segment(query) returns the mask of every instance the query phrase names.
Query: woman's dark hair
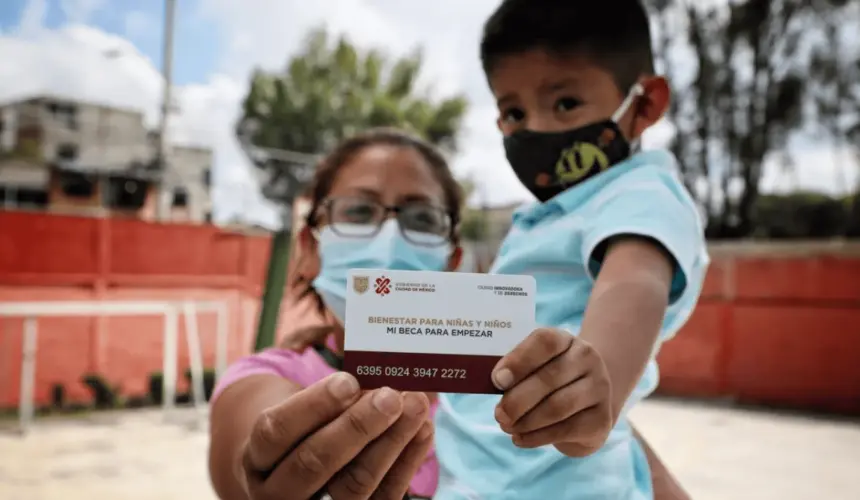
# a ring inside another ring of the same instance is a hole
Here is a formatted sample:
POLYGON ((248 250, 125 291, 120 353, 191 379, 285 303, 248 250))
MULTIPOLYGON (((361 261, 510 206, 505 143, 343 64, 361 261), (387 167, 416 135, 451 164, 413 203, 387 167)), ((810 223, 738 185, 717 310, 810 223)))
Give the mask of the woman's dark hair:
MULTIPOLYGON (((341 168, 347 164, 357 155, 369 147, 384 146, 408 148, 418 153, 427 163, 443 189, 445 201, 445 208, 451 218, 451 240, 456 244, 458 239, 457 227, 458 228, 463 201, 463 197, 461 187, 454 177, 444 157, 433 145, 419 138, 396 129, 388 128, 375 128, 344 140, 318 163, 314 176, 306 192, 310 199, 311 205, 306 218, 307 227, 315 227, 320 206, 327 197, 341 168)), ((309 279, 300 277, 305 288, 302 294, 315 293, 309 279)), ((323 308, 322 302, 317 295, 318 303, 323 308)))
POLYGON ((307 191, 311 204, 306 221, 308 227, 315 227, 318 208, 328 195, 340 169, 368 147, 381 146, 399 147, 411 149, 420 154, 430 167, 444 191, 446 208, 452 220, 452 240, 456 240, 456 228, 458 224, 463 201, 461 188, 452 173, 445 159, 433 145, 417 137, 393 128, 375 128, 344 140, 318 163, 315 174, 307 191))

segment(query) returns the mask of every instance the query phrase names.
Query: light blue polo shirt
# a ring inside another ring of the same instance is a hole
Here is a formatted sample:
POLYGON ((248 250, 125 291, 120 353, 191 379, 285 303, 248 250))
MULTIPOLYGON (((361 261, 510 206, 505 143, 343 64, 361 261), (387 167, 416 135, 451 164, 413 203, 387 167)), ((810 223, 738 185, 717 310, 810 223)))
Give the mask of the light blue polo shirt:
MULTIPOLYGON (((538 325, 557 327, 578 335, 586 306, 600 265, 592 256, 597 245, 614 235, 634 234, 653 238, 672 254, 677 263, 670 299, 659 342, 670 339, 688 319, 698 300, 709 261, 699 211, 679 179, 676 161, 668 151, 644 151, 541 204, 535 204, 519 210, 490 272, 494 274, 525 274, 534 276, 537 282, 536 315, 538 325)), ((488 499, 497 500, 649 500, 653 498, 649 468, 642 448, 633 437, 627 419, 620 418, 603 449, 586 458, 567 458, 551 446, 530 450, 516 448, 494 419, 494 408, 500 396, 442 394, 436 416, 436 452, 441 466, 440 483, 434 500, 488 499)), ((621 414, 625 417, 630 407, 654 391, 660 377, 653 357, 621 414)))

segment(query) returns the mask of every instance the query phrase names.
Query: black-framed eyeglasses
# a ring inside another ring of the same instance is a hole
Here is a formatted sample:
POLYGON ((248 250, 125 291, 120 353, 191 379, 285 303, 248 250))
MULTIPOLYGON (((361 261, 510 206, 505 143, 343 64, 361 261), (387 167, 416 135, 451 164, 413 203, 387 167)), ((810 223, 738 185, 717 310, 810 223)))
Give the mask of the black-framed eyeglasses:
POLYGON ((328 199, 320 205, 326 223, 334 233, 344 237, 361 238, 371 238, 377 234, 392 212, 402 234, 406 240, 415 245, 430 247, 443 245, 449 242, 452 235, 453 218, 445 209, 427 202, 411 202, 390 206, 364 198, 340 197, 328 199))

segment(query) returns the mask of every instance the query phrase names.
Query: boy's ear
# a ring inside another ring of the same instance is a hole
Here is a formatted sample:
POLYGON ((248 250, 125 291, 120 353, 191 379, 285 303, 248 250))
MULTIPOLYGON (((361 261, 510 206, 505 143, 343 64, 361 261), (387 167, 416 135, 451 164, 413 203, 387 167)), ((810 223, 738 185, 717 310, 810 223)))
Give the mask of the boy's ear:
POLYGON ((668 82, 663 76, 651 76, 645 78, 640 81, 643 89, 643 94, 639 101, 637 108, 637 113, 643 126, 643 131, 661 119, 668 110, 671 97, 671 90, 668 82))

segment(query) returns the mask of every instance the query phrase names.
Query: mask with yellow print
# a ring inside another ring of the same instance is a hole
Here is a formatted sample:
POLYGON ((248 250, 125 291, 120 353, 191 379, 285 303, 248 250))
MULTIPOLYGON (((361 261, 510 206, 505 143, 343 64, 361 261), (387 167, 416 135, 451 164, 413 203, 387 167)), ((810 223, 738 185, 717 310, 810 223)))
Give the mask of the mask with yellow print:
POLYGON ((618 109, 611 118, 562 132, 540 132, 529 130, 522 130, 505 137, 504 144, 507 158, 522 184, 542 202, 547 201, 563 191, 625 160, 630 156, 632 148, 620 130, 618 122, 643 91, 642 85, 637 84, 631 90, 618 109))

